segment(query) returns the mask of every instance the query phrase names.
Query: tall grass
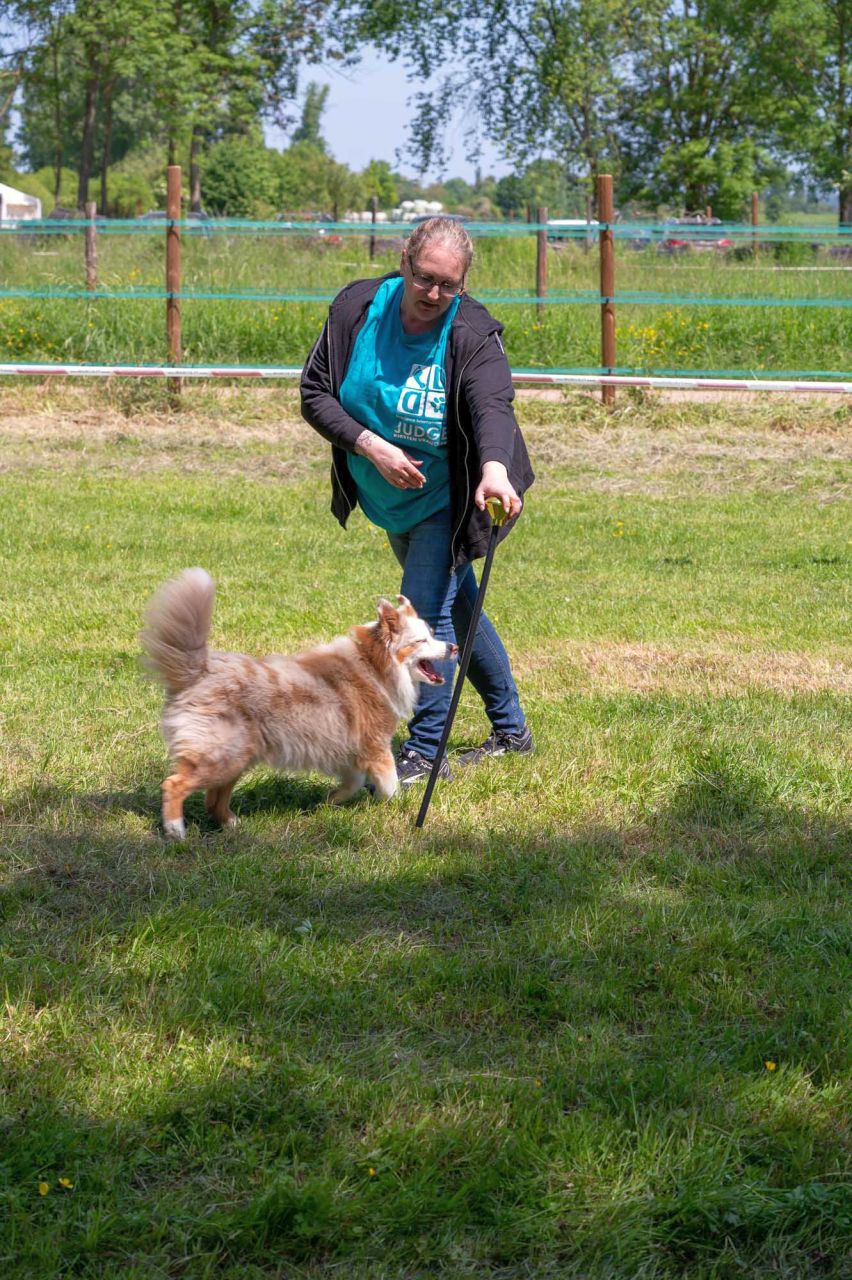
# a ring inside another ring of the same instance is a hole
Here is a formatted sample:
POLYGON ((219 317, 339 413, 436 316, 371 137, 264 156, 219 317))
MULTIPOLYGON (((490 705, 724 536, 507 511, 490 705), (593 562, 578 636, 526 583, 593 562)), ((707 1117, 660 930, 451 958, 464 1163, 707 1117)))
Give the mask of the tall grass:
MULTIPOLYGON (((655 291, 672 298, 649 304, 618 304, 618 367, 755 371, 806 370, 844 372, 849 363, 849 309, 771 306, 678 305, 677 296, 812 299, 849 297, 849 271, 832 258, 799 245, 779 247, 788 254, 804 252, 813 270, 800 270, 765 253, 755 261, 695 253, 669 259, 652 250, 618 248, 617 289, 655 291)), ((337 289, 351 279, 396 268, 399 242, 382 240, 376 262, 370 263, 363 237, 335 241, 218 234, 185 238, 183 256, 183 289, 218 292, 258 289, 290 292, 337 289)), ((139 300, 6 299, 0 302, 0 355, 10 360, 137 361, 165 361, 164 302, 139 300)), ((182 307, 185 360, 206 363, 300 364, 324 318, 326 303, 184 300, 182 307)), ((505 301, 493 307, 506 326, 507 348, 515 367, 566 368, 599 366, 599 317, 597 305, 549 303, 542 317, 535 308, 505 301)), ((33 289, 83 285, 82 238, 70 236, 0 241, 0 269, 9 286, 33 289)), ((163 287, 164 259, 162 236, 100 236, 99 279, 105 289, 163 287)), ((473 292, 531 292, 534 286, 534 242, 481 238, 470 284, 473 292)), ((550 294, 598 291, 596 253, 572 242, 550 250, 550 294)))

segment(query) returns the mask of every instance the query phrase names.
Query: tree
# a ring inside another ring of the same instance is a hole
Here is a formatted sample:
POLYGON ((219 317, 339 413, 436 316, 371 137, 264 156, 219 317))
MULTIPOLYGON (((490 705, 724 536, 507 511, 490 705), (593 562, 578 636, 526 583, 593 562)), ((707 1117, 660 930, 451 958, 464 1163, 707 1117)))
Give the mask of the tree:
POLYGON ((330 161, 324 151, 310 143, 300 142, 292 145, 279 156, 276 166, 278 177, 278 198, 280 209, 295 213, 326 212, 331 201, 328 183, 330 161))
POLYGON ((30 109, 23 112, 23 139, 30 164, 35 168, 49 157, 53 167, 53 194, 55 203, 59 199, 63 164, 66 151, 67 119, 73 111, 74 95, 69 92, 69 26, 72 10, 71 0, 32 0, 15 6, 15 16, 23 23, 28 45, 26 61, 22 67, 21 88, 24 102, 30 109), (32 147, 27 146, 27 131, 33 127, 33 108, 43 116, 42 127, 49 141, 42 156, 34 155, 32 147))
POLYGON ((778 0, 769 14, 763 62, 776 89, 763 121, 767 132, 785 156, 804 168, 818 185, 832 185, 839 193, 839 223, 852 225, 852 0, 778 0))
POLYGON ((437 65, 452 67, 433 92, 418 92, 418 106, 411 132, 413 152, 422 168, 445 160, 444 137, 449 123, 463 114, 469 155, 477 154, 482 136, 490 137, 507 157, 522 164, 548 155, 575 169, 590 183, 601 169, 618 169, 618 124, 628 53, 637 28, 633 0, 496 0, 484 17, 480 0, 449 0, 437 7, 429 0, 386 0, 381 5, 362 0, 356 7, 358 33, 403 60, 412 76, 423 82, 437 65))
POLYGON ((43 167, 36 171, 35 176, 42 184, 50 190, 53 197, 54 205, 66 205, 75 203, 77 188, 77 173, 69 167, 62 166, 57 174, 53 165, 43 167))
POLYGON ((766 153, 749 139, 736 143, 722 139, 714 145, 705 137, 668 148, 662 153, 656 166, 652 192, 639 192, 648 200, 653 193, 658 202, 681 202, 685 193, 686 211, 701 212, 709 205, 722 220, 734 221, 743 217, 753 191, 765 187, 769 175, 775 171, 766 153))
POLYGON ((764 41, 765 13, 777 0, 650 0, 644 13, 632 66, 631 84, 625 95, 626 111, 624 141, 626 177, 619 194, 656 205, 671 204, 702 212, 708 204, 723 217, 741 217, 750 193, 766 184, 778 172, 761 140, 766 134, 759 121, 768 87, 756 71, 764 41))
MULTIPOLYGON (((558 160, 565 169, 567 191, 581 178, 589 192, 599 171, 615 173, 618 197, 702 209, 709 203, 727 216, 741 216, 748 193, 775 180, 782 157, 804 169, 818 184, 832 183, 840 192, 841 220, 852 221, 852 0, 494 0, 484 14, 479 0, 340 0, 358 34, 403 61, 419 88, 411 145, 420 168, 444 161, 444 140, 449 125, 463 115, 469 154, 475 157, 485 136, 521 169, 537 160, 558 160), (433 91, 422 90, 435 67, 450 67, 433 91)), ((504 208, 513 208, 516 197, 505 184, 496 197, 504 208)))
POLYGON ((367 197, 377 196, 379 207, 385 209, 394 207, 398 200, 398 194, 390 166, 388 162, 372 159, 362 172, 361 177, 363 189, 367 197))
POLYGON ((269 216, 277 207, 280 185, 273 152, 265 147, 258 130, 248 135, 223 139, 210 148, 205 160, 205 197, 208 208, 212 213, 234 217, 269 216))
POLYGON ((475 196, 475 190, 467 181, 460 177, 456 177, 445 180, 442 185, 445 193, 444 203, 451 209, 456 209, 460 206, 469 204, 475 196))
MULTIPOLYGON (((102 199, 107 201, 110 166, 131 146, 154 141, 165 145, 167 163, 174 163, 185 146, 189 148, 191 204, 200 208, 201 164, 205 150, 229 135, 247 135, 264 117, 290 128, 300 65, 324 57, 345 61, 350 50, 331 19, 333 0, 13 0, 8 7, 26 31, 27 40, 0 46, 8 65, 24 84, 22 141, 32 166, 71 164, 79 173, 78 202, 85 203, 99 155, 102 199)), ((4 66, 0 61, 0 95, 4 66)))
POLYGON ((292 137, 292 142, 306 142, 327 152, 327 147, 320 131, 321 120, 329 93, 329 85, 321 86, 314 82, 310 82, 307 86, 303 102, 301 120, 292 137))
POLYGON ((522 178, 516 173, 503 176, 498 182, 496 190, 496 203, 504 215, 509 218, 515 217, 523 209, 526 202, 522 178))
POLYGON ((329 158, 326 170, 326 184, 333 221, 338 222, 346 211, 364 208, 364 186, 362 178, 353 172, 344 164, 336 162, 329 158))
POLYGON ((77 52, 84 92, 84 103, 80 152, 77 204, 82 210, 88 199, 88 187, 93 168, 98 102, 100 96, 103 113, 103 140, 101 170, 102 204, 107 204, 106 177, 112 139, 113 103, 117 82, 121 77, 132 76, 138 66, 149 64, 161 47, 164 15, 163 7, 146 0, 78 0, 68 23, 70 37, 77 52))

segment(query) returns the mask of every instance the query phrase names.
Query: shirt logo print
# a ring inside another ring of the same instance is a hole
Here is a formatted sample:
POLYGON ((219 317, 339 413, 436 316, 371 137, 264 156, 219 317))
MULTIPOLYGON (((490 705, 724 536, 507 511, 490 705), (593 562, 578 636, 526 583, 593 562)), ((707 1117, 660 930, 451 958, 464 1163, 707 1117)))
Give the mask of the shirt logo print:
POLYGON ((405 384, 400 394, 397 406, 398 419, 393 436, 410 441, 425 441, 437 446, 447 443, 444 425, 446 394, 443 368, 441 364, 413 364, 405 384))

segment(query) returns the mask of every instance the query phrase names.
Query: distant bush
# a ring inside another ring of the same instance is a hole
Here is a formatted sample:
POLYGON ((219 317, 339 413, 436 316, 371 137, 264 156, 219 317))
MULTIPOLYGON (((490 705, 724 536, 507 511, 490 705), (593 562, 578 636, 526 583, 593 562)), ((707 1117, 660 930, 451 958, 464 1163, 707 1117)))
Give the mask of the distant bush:
POLYGON ((55 206, 73 207, 76 203, 78 184, 78 175, 72 168, 62 167, 60 171, 60 190, 58 195, 54 195, 55 187, 55 169, 51 166, 45 166, 36 171, 34 176, 50 193, 47 204, 43 206, 46 217, 55 206))
POLYGON ((211 147, 205 158, 203 173, 203 195, 205 206, 211 213, 233 217, 255 217, 274 212, 278 206, 279 182, 275 167, 274 154, 263 145, 262 141, 251 137, 227 138, 211 147))
MULTIPOLYGON (((110 171, 107 180, 107 214, 112 217, 125 218, 136 217, 155 205, 155 196, 153 188, 140 174, 110 171)), ((101 184, 97 183, 95 190, 99 208, 101 207, 101 184)))
POLYGON ((5 178, 6 183, 28 195, 38 198, 42 204, 42 216, 46 216, 55 203, 51 191, 39 179, 36 174, 28 174, 12 173, 5 178))
POLYGON ((778 263, 789 265, 798 265, 807 264, 813 261, 819 250, 819 246, 803 242, 790 241, 777 243, 773 247, 773 256, 778 263))

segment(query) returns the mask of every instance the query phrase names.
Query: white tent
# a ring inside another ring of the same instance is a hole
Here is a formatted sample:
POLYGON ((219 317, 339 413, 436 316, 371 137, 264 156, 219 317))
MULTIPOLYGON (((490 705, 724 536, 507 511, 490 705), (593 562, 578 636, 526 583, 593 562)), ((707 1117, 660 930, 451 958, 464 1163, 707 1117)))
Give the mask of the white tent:
POLYGON ((42 215, 41 201, 36 197, 28 195, 7 185, 0 183, 0 220, 23 220, 40 219, 42 215))

